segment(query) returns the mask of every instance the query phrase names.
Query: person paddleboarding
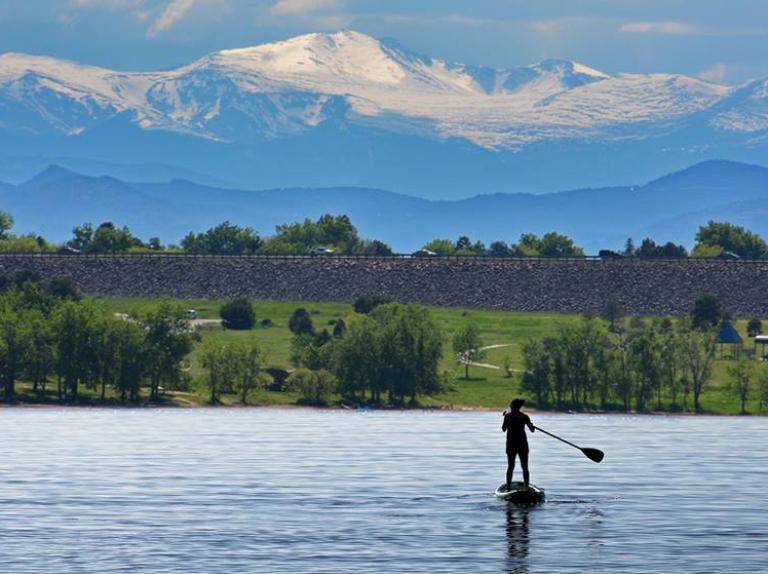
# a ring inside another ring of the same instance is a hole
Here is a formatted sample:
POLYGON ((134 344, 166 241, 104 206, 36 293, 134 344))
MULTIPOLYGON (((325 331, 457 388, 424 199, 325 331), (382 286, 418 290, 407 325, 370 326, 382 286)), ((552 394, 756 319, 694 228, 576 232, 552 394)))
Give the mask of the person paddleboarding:
POLYGON ((529 449, 525 427, 527 426, 530 432, 535 432, 535 428, 528 415, 522 412, 521 408, 525 403, 525 399, 517 398, 510 402, 510 412, 504 411, 503 418, 502 431, 506 433, 506 451, 508 464, 506 475, 506 490, 511 491, 512 478, 514 470, 516 457, 519 457, 523 473, 524 487, 530 489, 530 475, 528 463, 529 449))

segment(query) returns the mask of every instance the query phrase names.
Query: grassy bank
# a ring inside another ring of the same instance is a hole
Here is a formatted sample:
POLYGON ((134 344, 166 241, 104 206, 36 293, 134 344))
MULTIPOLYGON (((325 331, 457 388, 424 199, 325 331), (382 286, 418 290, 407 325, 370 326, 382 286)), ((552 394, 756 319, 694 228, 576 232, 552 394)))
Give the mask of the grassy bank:
MULTIPOLYGON (((420 398, 421 406, 447 408, 454 407, 503 408, 512 396, 520 394, 520 379, 522 367, 521 345, 529 338, 555 334, 561 324, 581 321, 580 315, 486 311, 463 309, 432 308, 431 313, 443 332, 445 342, 441 368, 451 374, 453 390, 440 395, 420 398), (483 362, 490 366, 471 366, 469 380, 464 379, 464 367, 456 363, 451 348, 453 333, 470 320, 478 326, 485 346, 499 346, 488 350, 483 362), (513 375, 507 378, 502 367, 507 358, 513 375)), ((351 304, 330 303, 254 302, 258 325, 251 331, 228 331, 215 324, 204 324, 197 327, 204 340, 216 340, 224 343, 258 341, 267 352, 267 366, 290 369, 290 347, 292 335, 288 328, 289 317, 297 307, 303 307, 309 311, 316 329, 333 329, 333 321, 350 315, 353 311, 351 304), (268 318, 271 326, 263 326, 260 322, 268 318)), ((739 410, 738 400, 727 389, 729 378, 727 370, 733 361, 719 359, 719 351, 711 383, 703 395, 702 404, 706 412, 716 414, 737 414, 739 410)), ((115 313, 144 313, 159 303, 156 299, 104 298, 100 301, 115 313)), ((290 393, 259 391, 250 398, 251 403, 261 405, 294 405, 298 396, 290 393)), ((224 301, 210 300, 192 300, 182 302, 186 308, 195 309, 200 319, 218 319, 218 311, 224 301)), ((168 392, 165 398, 168 405, 189 406, 206 404, 205 393, 189 392, 168 392)), ((201 364, 201 344, 197 343, 190 357, 188 371, 194 380, 205 376, 201 364)), ((21 384, 21 400, 33 398, 30 391, 21 384)), ((733 323, 743 336, 745 330, 745 322, 737 321, 733 323)), ((757 401, 753 399, 748 406, 748 412, 757 413, 757 401)), ((223 403, 235 404, 238 400, 233 396, 223 396, 223 403)))

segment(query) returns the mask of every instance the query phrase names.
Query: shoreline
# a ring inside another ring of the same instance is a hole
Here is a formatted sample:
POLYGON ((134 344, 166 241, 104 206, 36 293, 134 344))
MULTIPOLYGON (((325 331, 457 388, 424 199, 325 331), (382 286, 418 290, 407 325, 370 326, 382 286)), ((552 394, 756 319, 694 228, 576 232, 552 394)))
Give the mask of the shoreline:
MULTIPOLYGON (((318 406, 291 404, 260 405, 256 404, 223 404, 215 405, 198 403, 185 405, 143 403, 138 405, 122 404, 72 404, 28 403, 21 402, 13 404, 0 403, 0 411, 7 410, 61 409, 124 410, 246 410, 254 409, 263 410, 304 410, 326 412, 380 412, 403 413, 411 412, 432 413, 502 413, 506 407, 493 408, 477 406, 427 407, 370 407, 318 406)), ((653 411, 641 413, 636 412, 590 410, 585 411, 567 410, 553 410, 530 408, 525 408, 525 412, 534 415, 538 414, 619 416, 656 417, 731 417, 735 418, 756 417, 764 417, 767 415, 758 413, 734 414, 653 411)))

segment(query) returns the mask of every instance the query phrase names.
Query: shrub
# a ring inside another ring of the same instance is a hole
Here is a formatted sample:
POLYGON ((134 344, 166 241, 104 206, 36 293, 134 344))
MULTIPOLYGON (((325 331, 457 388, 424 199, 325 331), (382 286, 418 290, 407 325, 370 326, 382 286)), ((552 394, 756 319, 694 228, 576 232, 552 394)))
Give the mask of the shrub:
POLYGON ((256 319, 254 310, 250 302, 246 299, 235 299, 225 304, 220 310, 220 315, 225 328, 235 330, 247 330, 253 328, 256 319))
POLYGON ((353 304, 354 312, 362 314, 368 314, 375 308, 380 305, 385 304, 391 301, 379 296, 361 296, 356 299, 353 304))
POLYGON ((762 333, 762 324, 759 318, 753 318, 749 320, 747 327, 747 333, 749 337, 754 337, 762 333))
POLYGON ((74 301, 78 301, 83 297, 78 286, 71 277, 56 277, 51 279, 48 285, 48 291, 54 296, 61 299, 69 299, 74 301))
POLYGON ((308 335, 314 333, 314 326, 311 318, 308 312, 303 308, 298 308, 293 313, 289 321, 289 330, 296 335, 308 335))
POLYGON ((266 328, 271 327, 272 327, 274 323, 273 322, 270 318, 265 318, 260 322, 261 326, 266 328))
POLYGON ((297 370, 287 378, 287 382, 288 388, 298 392, 300 396, 299 403, 321 406, 327 405, 330 394, 333 393, 336 387, 336 381, 332 374, 325 370, 314 371, 302 368, 297 370))
POLYGON ((718 300, 712 294, 704 294, 696 300, 691 314, 694 328, 703 329, 714 328, 723 318, 723 310, 718 300))

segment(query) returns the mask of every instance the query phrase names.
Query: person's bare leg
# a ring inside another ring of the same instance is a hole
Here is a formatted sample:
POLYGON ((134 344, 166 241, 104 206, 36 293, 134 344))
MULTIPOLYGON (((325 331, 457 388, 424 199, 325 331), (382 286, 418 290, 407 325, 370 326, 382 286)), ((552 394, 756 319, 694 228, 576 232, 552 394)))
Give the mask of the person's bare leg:
POLYGON ((530 479, 530 475, 528 463, 528 450, 524 449, 519 452, 519 453, 523 475, 524 484, 526 488, 529 488, 530 479))
POLYGON ((506 481, 507 491, 511 491, 511 483, 513 475, 515 464, 515 453, 507 453, 508 464, 506 476, 506 481))

